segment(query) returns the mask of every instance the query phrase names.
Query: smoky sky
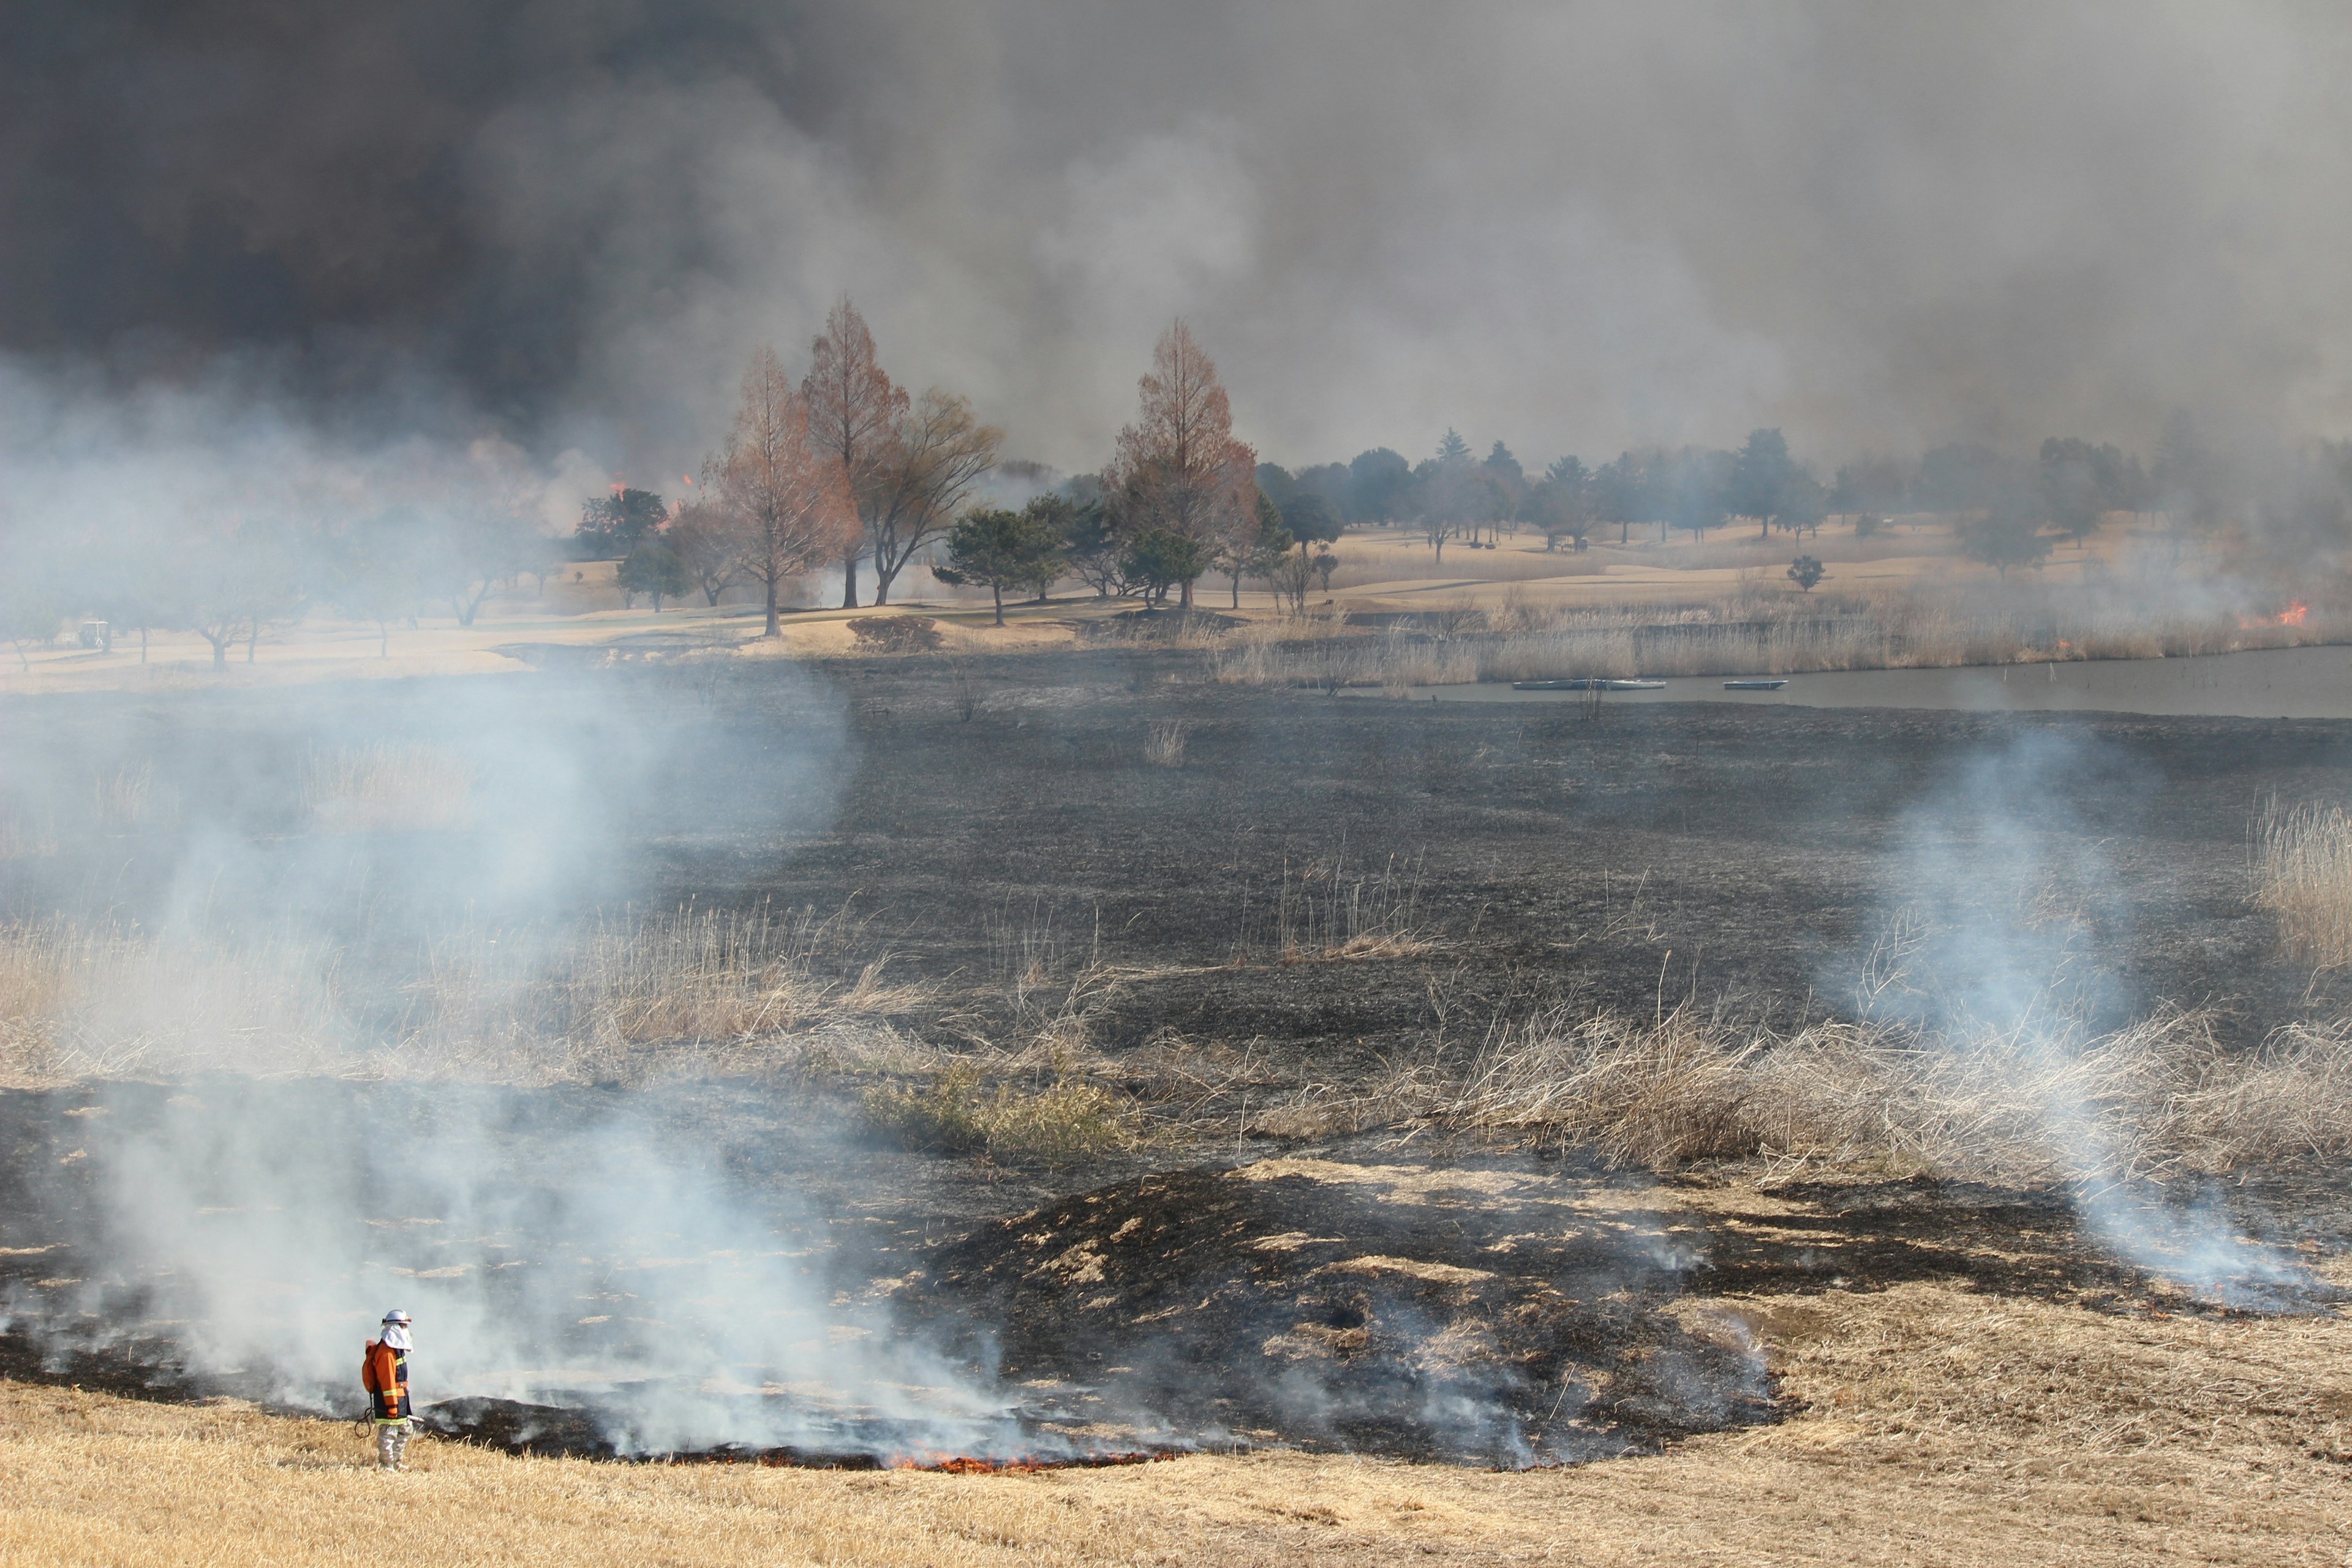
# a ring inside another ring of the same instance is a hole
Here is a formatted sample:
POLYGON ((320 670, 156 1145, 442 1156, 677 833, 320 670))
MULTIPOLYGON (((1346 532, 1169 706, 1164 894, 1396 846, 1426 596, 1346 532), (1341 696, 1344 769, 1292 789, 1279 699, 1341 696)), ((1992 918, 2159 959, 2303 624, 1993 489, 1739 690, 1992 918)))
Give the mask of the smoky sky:
POLYGON ((1024 453, 1075 468, 1101 462, 1160 329, 1184 314, 1222 364, 1244 434, 1294 464, 1394 443, 1419 454, 1449 425, 1537 458, 1652 441, 1729 443, 1766 423, 1822 457, 1969 438, 2019 447, 2054 432, 2145 445, 2172 409, 2285 440, 2352 430, 2352 291, 2343 288, 2352 170, 2351 13, 2303 5, 1410 5, 1365 0, 1137 5, 586 0, 543 4, 18 1, 0 12, 0 351, 125 381, 235 363, 322 410, 572 448, 649 482, 689 466, 717 439, 749 344, 768 338, 797 359, 834 298, 854 295, 899 379, 968 392, 1024 453))

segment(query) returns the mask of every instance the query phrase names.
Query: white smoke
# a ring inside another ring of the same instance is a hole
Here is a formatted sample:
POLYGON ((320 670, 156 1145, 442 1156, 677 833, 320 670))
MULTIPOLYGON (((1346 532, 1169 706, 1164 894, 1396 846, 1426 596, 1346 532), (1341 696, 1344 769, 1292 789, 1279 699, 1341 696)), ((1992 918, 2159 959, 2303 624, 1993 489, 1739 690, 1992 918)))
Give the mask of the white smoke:
POLYGON ((694 1128, 664 1128, 614 1097, 424 1086, 257 1081, 228 1077, 201 1079, 169 1096, 119 1089, 86 1142, 103 1207, 92 1250, 167 1323, 192 1368, 297 1407, 345 1412, 355 1406, 357 1351, 383 1310, 399 1306, 415 1316, 413 1390, 421 1406, 476 1396, 592 1409, 623 1455, 707 1449, 723 1445, 991 1454, 1036 1447, 973 1376, 898 1333, 854 1277, 835 1277, 824 1241, 825 1216, 800 1205, 789 1184, 760 1194, 725 1177, 694 1128))
POLYGON ((2061 732, 2040 730, 1969 758, 1908 815, 1899 831, 1887 916, 1905 930, 1911 968, 1890 984, 1882 974, 1864 988, 1864 1014, 1916 1027, 1930 1048, 1976 1047, 1975 1063, 2006 1062, 2040 1118, 2042 1149, 2068 1176, 2076 1208, 2091 1236, 2127 1263, 2210 1298, 2238 1305, 2290 1305, 2313 1281, 2281 1251, 2242 1234, 2243 1224, 2208 1192, 2189 1204, 2131 1173, 2132 1129, 2088 1095, 2084 1079, 2059 1069, 2096 1035, 2164 999, 2140 994, 2123 979, 2115 960, 2130 947, 2136 908, 2130 873, 2112 859, 2113 837, 2127 833, 2157 785, 2136 762, 2116 749, 2061 732))

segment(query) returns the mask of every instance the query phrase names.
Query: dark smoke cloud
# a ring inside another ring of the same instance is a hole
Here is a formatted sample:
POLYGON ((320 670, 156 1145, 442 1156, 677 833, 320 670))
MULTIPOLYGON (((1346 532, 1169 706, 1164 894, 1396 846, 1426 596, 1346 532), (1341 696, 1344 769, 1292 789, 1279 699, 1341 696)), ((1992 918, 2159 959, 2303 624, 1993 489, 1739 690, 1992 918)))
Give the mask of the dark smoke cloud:
POLYGON ((701 0, 474 5, 420 0, 369 7, 24 0, 0 15, 0 348, 150 374, 226 355, 258 363, 325 406, 377 411, 389 389, 399 419, 586 450, 650 479, 688 465, 712 441, 749 341, 800 345, 839 290, 855 291, 902 377, 971 391, 1026 451, 1072 467, 1099 462, 1157 329, 1183 311, 1221 358, 1245 428, 1276 456, 1300 461, 1462 427, 1538 454, 1654 439, 1727 441, 1765 422, 1819 452, 2070 432, 2145 445, 2172 407, 2276 436, 2345 432, 2352 302, 2337 285, 2352 110, 2339 93, 2352 22, 2339 8, 2296 5, 1659 5, 1287 4, 1109 8, 1034 0, 968 7, 701 0))

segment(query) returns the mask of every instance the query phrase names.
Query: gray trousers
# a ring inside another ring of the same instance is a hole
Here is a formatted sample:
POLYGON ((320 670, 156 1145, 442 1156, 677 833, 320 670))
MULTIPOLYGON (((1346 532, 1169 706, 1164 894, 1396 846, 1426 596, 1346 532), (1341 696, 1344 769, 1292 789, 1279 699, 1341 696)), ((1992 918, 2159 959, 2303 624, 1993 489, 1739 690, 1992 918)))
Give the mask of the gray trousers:
POLYGON ((374 1424, 380 1467, 386 1469, 403 1468, 403 1456, 410 1436, 411 1423, 408 1418, 397 1420, 379 1420, 374 1424))

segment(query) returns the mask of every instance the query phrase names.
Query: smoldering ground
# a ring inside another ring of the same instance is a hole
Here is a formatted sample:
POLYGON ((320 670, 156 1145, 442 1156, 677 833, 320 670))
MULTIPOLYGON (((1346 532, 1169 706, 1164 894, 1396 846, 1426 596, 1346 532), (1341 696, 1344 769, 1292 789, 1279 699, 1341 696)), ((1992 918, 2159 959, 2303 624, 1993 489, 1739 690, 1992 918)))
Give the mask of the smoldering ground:
POLYGON ((2128 1263, 2230 1303, 2284 1310, 2332 1296, 2299 1258, 2257 1237, 2210 1190, 2182 1205, 2133 1169, 2131 1113, 2101 1102, 2096 1089, 2069 1070, 2098 1034, 2148 1008, 2153 999, 2120 968, 2133 946, 2134 907, 2103 833, 2086 830, 2077 814, 2092 800, 2106 823, 2126 827, 2147 812, 2162 778, 2118 747, 2064 731, 2032 734, 1961 762, 1946 784, 1911 811, 1901 832, 1899 870, 1870 949, 1841 962, 1832 983, 1849 993, 1862 1016, 1899 1019, 1927 1041, 1998 1041, 1979 1058, 2008 1065, 2019 1097, 2035 1104, 2042 1139, 2071 1180, 2088 1229, 2128 1263))
MULTIPOLYGON (((740 905, 798 845, 866 825, 839 809, 863 752, 829 683, 792 668, 698 689, 690 670, 215 695, 183 711, 137 702, 44 704, 49 743, 14 753, 4 788, 16 847, 16 964, 55 954, 46 1001, 67 1024, 32 1045, 37 1073, 118 1085, 23 1102, 7 1330, 60 1376, 95 1365, 163 1390, 227 1389, 307 1409, 349 1405, 349 1354, 384 1298, 428 1324, 435 1420, 500 1440, 624 1455, 747 1449, 826 1458, 1082 1456, 1110 1442, 1191 1443, 1231 1432, 1520 1461, 1589 1457, 1769 1412, 1752 1353, 1591 1303, 1631 1287, 1652 1304, 1672 1299, 1676 1271, 1606 1226, 1575 1242, 1578 1300, 1516 1272, 1493 1293, 1460 1287, 1496 1273, 1439 1259, 1375 1269, 1334 1309, 1274 1252, 1237 1324, 1176 1334, 1136 1312, 1119 1372, 1223 1356, 1249 1325, 1299 1312, 1353 1312, 1369 1346, 1205 1402, 1152 1376, 1105 1387, 1070 1365, 1054 1396, 1022 1392, 998 1353, 1009 1308, 986 1291, 912 1292, 906 1323, 870 1285, 911 1218, 902 1182, 837 1100, 782 1090, 732 1131, 627 1092, 484 1091, 468 1075, 646 1076, 583 1010, 495 1001, 579 952, 583 929, 629 900, 703 888, 740 905), (1716 1373, 1680 1389, 1611 1363, 1662 1336, 1716 1373), (1573 1376, 1542 1324, 1593 1312, 1573 1376), (1620 1411, 1596 1418, 1582 1373, 1617 1382, 1620 1411), (863 1220, 892 1227, 888 1247, 858 1236, 863 1220)), ((1175 1300, 1286 1212, 1304 1221, 1303 1198, 1243 1217, 1242 1235, 1178 1238, 1155 1287, 1175 1300)), ((764 996, 735 1066, 761 1069, 760 1042, 793 1017, 764 996)), ((970 1205, 951 1199, 923 1213, 925 1231, 970 1205)))
MULTIPOLYGON (((861 910, 849 948, 817 954, 845 997, 877 958, 911 986, 894 1012, 704 1015, 541 1055, 414 1057, 398 1006, 340 1006, 343 997, 431 988, 430 943, 388 944, 328 988, 324 1050, 270 1060, 268 1020, 178 1043, 158 1033, 178 1003, 97 1018, 67 1087, 11 1096, 10 1368, 30 1374, 330 1399, 366 1318, 393 1303, 429 1316, 427 1391, 537 1405, 469 1429, 618 1452, 739 1443, 869 1453, 1248 1439, 1517 1461, 1601 1454, 1773 1413, 1740 1299, 1938 1278, 2125 1311, 2205 1310, 2168 1258, 2117 1252, 2063 1180, 1816 1164, 1748 1215, 1684 1155, 1631 1180, 1562 1130, 1463 1116, 1528 1011, 1780 1019, 1903 903, 1932 891, 1917 847, 1942 835, 1963 878, 1930 912, 1958 922, 2096 868, 2097 1005, 2127 1017, 2167 1001, 2211 1004, 2220 1062, 2335 1005, 2246 906, 2245 803, 2264 789, 2303 796, 2342 776, 2341 725, 1718 708, 1526 713, 1173 684, 1189 656, 1118 651, 993 662, 976 677, 920 658, 820 668, 644 667, 513 682, 523 704, 471 712, 567 752, 612 864, 546 871, 560 897, 861 910), (1148 1110, 1143 1141, 1045 1163, 1009 1148, 895 1144, 919 1124, 861 1114, 869 1088, 940 1106, 961 1060, 1014 1097, 1072 1077, 1148 1110), (1406 866, 1408 924, 1348 959, 1345 886, 1374 858, 1406 866), (1187 723, 1181 769, 1146 760, 1153 723, 1187 723), (1999 865, 1971 837, 2007 826, 2023 847, 1999 865), (484 1074, 571 1082, 550 1089, 463 1088, 484 1074), (1489 1134, 1538 1149, 1478 1154, 1489 1134)), ((400 816, 414 794, 303 795, 304 759, 365 733, 465 752, 463 733, 404 728, 466 698, 463 680, 385 689, 330 722, 305 695, 221 691, 196 731, 247 762, 192 819, 261 855, 388 831, 381 861, 437 885, 467 818, 400 816)), ((246 900, 186 900, 185 837, 115 832, 121 813, 68 822, 8 861, 11 885, 45 911, 92 866, 160 935, 191 909, 236 925, 246 900)), ((152 717, 183 697, 16 704, 10 722, 70 773, 152 763, 154 797, 208 791, 205 742, 152 717)), ((2342 1216, 2316 1187, 2284 1181, 2230 1192, 2231 1232, 2331 1247, 2342 1216)), ((2027 919, 1994 932, 2020 968, 2072 952, 2027 919)), ((464 907, 410 889, 383 926, 414 938, 464 907)), ((1751 1161, 1758 1144, 1733 1128, 1694 1147, 1751 1161)), ((532 1013, 540 1045, 588 1013, 532 1013)), ((336 931, 336 901, 304 894, 293 906, 336 931)), ((522 949, 541 965, 567 952, 552 928, 522 949)), ((348 844, 300 888, 340 886, 348 844)), ((530 934, 520 897, 488 932, 530 934)))

